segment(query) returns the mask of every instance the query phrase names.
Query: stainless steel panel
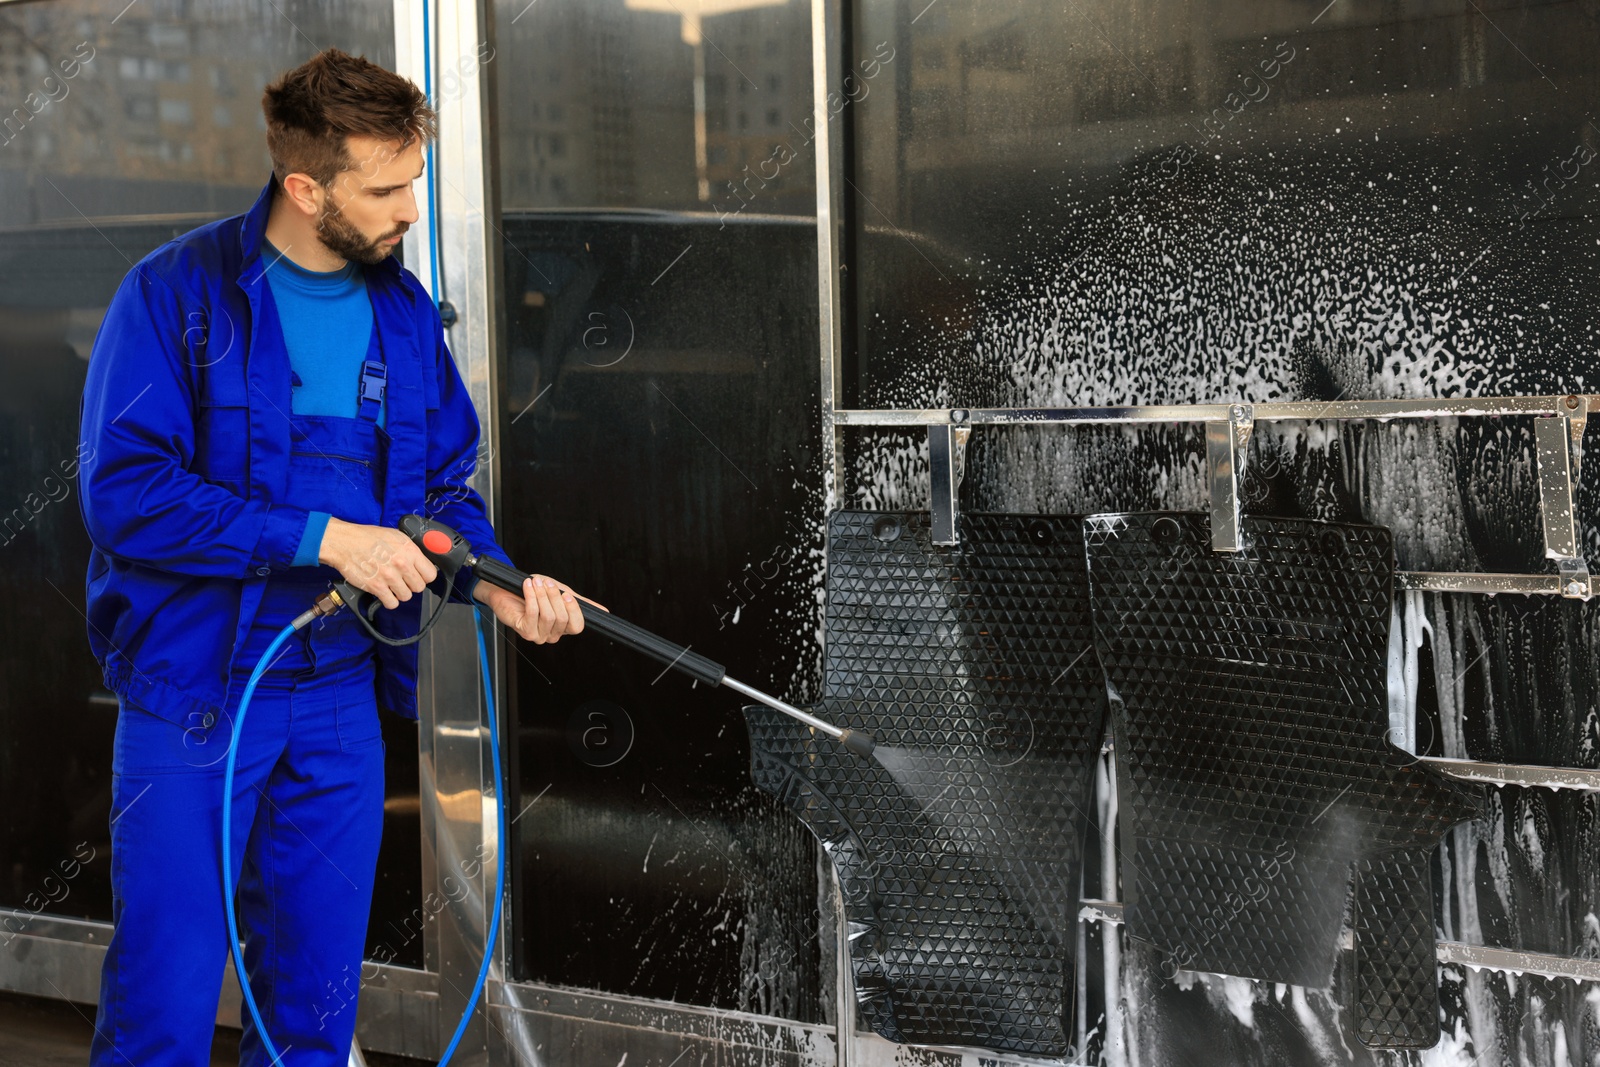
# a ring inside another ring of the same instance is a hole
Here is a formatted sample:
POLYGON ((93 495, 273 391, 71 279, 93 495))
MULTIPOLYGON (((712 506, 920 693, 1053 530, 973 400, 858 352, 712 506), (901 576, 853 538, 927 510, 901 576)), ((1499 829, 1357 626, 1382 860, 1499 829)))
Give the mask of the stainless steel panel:
POLYGON ((988 1050, 942 1046, 916 1046, 912 1048, 889 1041, 875 1034, 857 1033, 852 1044, 857 1067, 904 1067, 912 1061, 920 1067, 1074 1067, 1081 1062, 1076 1056, 1063 1060, 1048 1060, 1019 1056, 1011 1053, 997 1054, 988 1050))
MULTIPOLYGON (((0 943, 0 989, 92 1006, 98 1001, 101 968, 112 927, 105 923, 32 915, 25 911, 0 909, 0 928, 7 936, 0 943)), ((367 962, 363 969, 356 1039, 365 1050, 428 1058, 438 1046, 436 976, 416 969, 367 962)), ((216 1017, 218 1026, 239 1026, 241 999, 231 960, 225 960, 223 982, 216 1017)))
MULTIPOLYGON (((482 431, 474 486, 496 514, 495 442, 498 249, 490 221, 499 215, 484 139, 490 78, 465 79, 457 92, 441 92, 440 72, 461 57, 476 55, 488 37, 486 8, 473 0, 437 0, 431 7, 432 25, 423 25, 423 6, 395 0, 397 71, 421 86, 432 86, 440 125, 432 166, 424 180, 432 183, 435 233, 426 212, 406 236, 406 259, 427 287, 435 284, 429 255, 437 247, 439 291, 432 296, 450 302, 459 319, 446 330, 446 341, 477 408, 482 431)), ((472 611, 452 606, 422 646, 419 685, 424 892, 440 904, 425 943, 425 965, 440 975, 432 1035, 432 1046, 412 1053, 436 1057, 462 1013, 485 951, 489 899, 495 878, 498 800, 487 742, 472 611)), ((488 1063, 488 1033, 481 1010, 464 1035, 455 1063, 488 1063)), ((496 651, 492 668, 498 692, 502 668, 496 651)))
POLYGON ((101 966, 110 934, 109 924, 31 917, 26 912, 0 911, 0 927, 9 933, 0 946, 0 989, 87 1004, 97 1003, 101 966), (18 928, 16 920, 32 918, 19 934, 9 932, 18 928))
MULTIPOLYGON (((816 233, 818 245, 821 445, 824 475, 823 518, 851 499, 844 479, 843 432, 835 413, 842 390, 843 321, 842 238, 843 218, 836 206, 843 202, 843 127, 830 121, 828 98, 830 87, 840 82, 841 67, 845 66, 843 0, 812 0, 813 122, 819 132, 815 140, 816 233)), ((855 1030, 855 1003, 850 966, 849 935, 835 869, 819 849, 819 909, 824 932, 831 925, 834 936, 831 947, 834 982, 831 1018, 835 1027, 835 1056, 838 1067, 849 1067, 854 1061, 851 1036, 855 1030)), ((826 565, 826 542, 824 538, 824 569, 826 565)))
MULTIPOLYGON (((1589 982, 1600 981, 1600 961, 1542 953, 1471 945, 1450 941, 1440 941, 1437 946, 1437 957, 1441 963, 1461 964, 1472 968, 1518 974, 1531 974, 1589 982)), ((1095 921, 1119 924, 1123 921, 1123 905, 1119 902, 1083 900, 1079 916, 1081 921, 1095 921)))
POLYGON ((625 1060, 653 1067, 685 1067, 714 1064, 760 1064, 772 1067, 837 1067, 834 1029, 761 1016, 519 983, 491 985, 492 1015, 510 1050, 510 1063, 559 1067, 611 1067, 625 1060))
POLYGON ((840 124, 831 121, 827 96, 831 87, 839 83, 843 46, 842 0, 812 0, 813 109, 815 137, 815 173, 819 295, 821 438, 823 467, 825 475, 824 513, 829 513, 847 501, 842 452, 842 441, 835 408, 842 393, 842 357, 843 319, 841 267, 842 216, 838 208, 843 199, 843 138, 840 124))
POLYGON ((365 1050, 424 1059, 433 1059, 441 1045, 436 974, 407 968, 384 967, 368 964, 363 973, 356 1039, 365 1050))

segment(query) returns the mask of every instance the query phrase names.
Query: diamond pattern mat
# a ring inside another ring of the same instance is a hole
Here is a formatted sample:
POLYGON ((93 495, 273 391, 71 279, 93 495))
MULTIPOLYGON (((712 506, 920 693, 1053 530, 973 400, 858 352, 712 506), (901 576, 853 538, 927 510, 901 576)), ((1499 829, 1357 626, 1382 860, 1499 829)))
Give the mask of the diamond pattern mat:
POLYGON ((780 798, 816 834, 836 865, 843 894, 860 1022, 898 1042, 973 1046, 1037 1055, 1065 1055, 1084 817, 1104 716, 1105 689, 1092 652, 1081 523, 1076 518, 963 514, 960 547, 934 547, 925 513, 838 512, 829 521, 824 696, 813 711, 831 723, 868 730, 880 745, 876 760, 861 760, 787 717, 763 707, 746 708, 755 783, 780 798))
POLYGON ((1373 1048, 1430 1048, 1439 1040, 1440 1030, 1435 929, 1433 922, 1433 887, 1431 855, 1425 851, 1399 851, 1362 861, 1356 869, 1354 948, 1351 958, 1355 999, 1353 1021, 1358 1040, 1373 1048))
MULTIPOLYGON (((1355 925, 1382 932, 1357 969, 1364 1032, 1372 1041, 1436 1039, 1413 1031, 1424 1010, 1413 963, 1417 930, 1426 930, 1432 959, 1431 894, 1400 893, 1397 863, 1430 849, 1449 826, 1476 813, 1479 793, 1433 772, 1387 742, 1386 657, 1393 568, 1392 541, 1384 528, 1276 518, 1243 519, 1245 552, 1214 554, 1205 515, 1172 513, 1090 516, 1084 522, 1097 644, 1108 687, 1118 754, 1125 911, 1128 934, 1163 949, 1183 968, 1317 987, 1328 986, 1354 865, 1367 863, 1355 925), (1405 946, 1398 961, 1380 938, 1405 946)), ((1435 998, 1430 962, 1425 997, 1435 998)))
POLYGON ((1350 960, 1354 1032, 1370 1048, 1428 1048, 1438 1037, 1429 850, 1449 826, 1476 813, 1481 793, 1433 772, 1387 742, 1386 658, 1394 560, 1384 528, 1287 519, 1245 518, 1245 552, 1212 553, 1206 516, 1186 513, 1054 517, 964 514, 959 548, 933 547, 925 513, 838 512, 830 519, 824 696, 813 710, 827 721, 868 731, 879 741, 879 759, 863 760, 766 707, 746 708, 754 780, 804 820, 829 853, 841 881, 860 1022, 894 1042, 972 1046, 1037 1055, 1064 1054, 1085 810, 1107 702, 1117 738, 1126 932, 1163 950, 1179 968, 1319 987, 1329 985, 1340 929, 1348 914, 1356 935, 1350 960))

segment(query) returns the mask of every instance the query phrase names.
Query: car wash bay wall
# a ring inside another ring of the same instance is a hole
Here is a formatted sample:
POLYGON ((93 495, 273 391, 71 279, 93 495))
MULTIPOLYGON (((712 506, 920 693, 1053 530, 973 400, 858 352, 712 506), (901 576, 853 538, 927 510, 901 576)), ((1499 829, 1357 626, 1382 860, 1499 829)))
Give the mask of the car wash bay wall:
MULTIPOLYGON (((852 83, 830 87, 849 162, 844 405, 1098 404, 1586 391, 1595 380, 1595 290, 1593 13, 1579 5, 1317 3, 1100 6, 863 1, 845 10, 852 83)), ((822 573, 809 5, 775 4, 692 22, 669 4, 496 4, 494 52, 442 57, 441 95, 496 77, 505 342, 498 451, 503 528, 515 557, 732 666, 737 676, 799 701, 815 687, 822 573)), ((66 59, 82 38, 100 50, 7 149, 34 153, 8 177, 8 274, 6 503, 31 515, 0 560, 18 615, 5 657, 8 907, 71 918, 109 918, 104 874, 73 852, 100 825, 113 718, 72 608, 88 547, 58 488, 72 460, 76 394, 99 310, 130 261, 188 227, 245 208, 265 175, 253 122, 252 86, 310 54, 269 5, 215 39, 181 41, 172 9, 68 3, 19 7, 12 49, 66 59), (237 70, 243 40, 279 47, 246 79, 237 70), (147 219, 204 204, 193 220, 147 219)), ((818 913, 815 849, 796 823, 749 786, 737 702, 580 640, 508 654, 517 727, 512 978, 818 1023, 831 1021, 833 962, 818 913)), ((1530 426, 1501 421, 1258 431, 1246 510, 1387 524, 1406 569, 1538 570, 1530 426)), ((1595 767, 1594 608, 1549 600, 1412 595, 1396 603, 1393 693, 1415 707, 1419 752, 1595 767)), ((1596 952, 1595 802, 1587 794, 1494 789, 1489 814, 1439 850, 1437 918, 1444 937, 1573 955, 1596 952)), ((1206 978, 1167 979, 1132 952, 1089 972, 1091 1055, 1117 1062, 1346 1063, 1362 1059, 1337 1038, 1338 1005, 1321 995, 1206 978)), ((1003 430, 975 437, 962 490, 967 508, 1062 513, 1123 508, 1204 508, 1203 441, 1184 430, 1003 430)), ((1594 1051, 1593 987, 1446 968, 1444 1031, 1481 1063, 1582 1061, 1594 1051)), ((926 506, 924 445, 891 432, 851 431, 841 502, 883 509, 926 506)), ((399 875, 391 914, 373 919, 422 963, 420 876, 399 875)), ((288 8, 300 30, 382 61, 394 27, 321 25, 288 8)), ((415 819, 415 806, 397 767, 391 817, 415 819)), ((1593 463, 1580 497, 1594 557, 1593 463)))
MULTIPOLYGON (((499 48, 518 61, 497 66, 506 338, 500 402, 500 473, 509 551, 625 616, 725 663, 737 678, 800 701, 817 685, 822 510, 815 369, 817 305, 812 160, 805 149, 734 198, 729 190, 805 123, 810 107, 809 4, 786 2, 692 20, 670 6, 566 3, 499 7, 499 48), (533 72, 533 96, 514 95, 522 70, 533 72)), ((516 712, 514 966, 517 978, 821 1024, 830 1010, 834 965, 819 920, 817 851, 808 833, 749 782, 749 750, 736 695, 706 688, 607 643, 582 637, 507 656, 516 712)))
MULTIPOLYGON (((1583 56, 1600 30, 1590 13, 1568 6, 1336 3, 1294 5, 881 3, 865 0, 849 15, 855 66, 894 57, 844 113, 855 123, 845 196, 852 220, 842 407, 1018 407, 1556 393, 1591 389, 1597 373, 1594 294, 1600 233, 1595 221, 1596 82, 1583 56)), ((1394 530, 1400 569, 1545 572, 1533 485, 1531 420, 1285 426, 1256 436, 1243 490, 1247 513, 1377 522, 1394 530)), ((1558 766, 1596 766, 1595 607, 1557 599, 1410 593, 1396 600, 1390 694, 1415 719, 1417 752, 1558 766)), ((1578 956, 1593 955, 1596 931, 1595 795, 1509 787, 1490 790, 1488 815, 1452 833, 1437 853, 1437 923, 1444 938, 1578 956)), ((1107 970, 1090 1019, 1089 1056, 1129 1062, 1346 1063, 1370 1058, 1338 1036, 1342 1006, 1324 994, 1197 976, 1164 977, 1135 950, 1107 970)), ((965 509, 1055 513, 1206 507, 1204 443, 1197 429, 976 428, 961 489, 965 509)), ((1482 1063, 1580 1062, 1594 1055, 1594 987, 1443 967, 1445 1055, 1458 1050, 1482 1063)), ((923 437, 863 429, 846 434, 846 502, 889 509, 928 506, 923 437)), ((1587 556, 1597 553, 1592 468, 1580 494, 1587 556)))

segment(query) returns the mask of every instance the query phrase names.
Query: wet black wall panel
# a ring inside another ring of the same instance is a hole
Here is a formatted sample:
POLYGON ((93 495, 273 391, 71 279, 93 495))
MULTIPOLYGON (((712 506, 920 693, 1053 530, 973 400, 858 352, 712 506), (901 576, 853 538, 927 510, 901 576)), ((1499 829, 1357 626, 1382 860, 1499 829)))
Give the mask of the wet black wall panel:
MULTIPOLYGON (((808 220, 718 223, 711 219, 571 215, 508 217, 504 223, 509 343, 502 398, 502 495, 507 549, 525 568, 562 579, 633 621, 727 664, 734 677, 795 700, 810 700, 816 685, 821 496, 817 455, 815 233, 808 220)), ((833 970, 822 971, 815 846, 804 830, 747 779, 749 752, 735 693, 706 688, 597 636, 581 635, 544 648, 521 644, 509 655, 518 732, 515 917, 517 976, 542 982, 820 1022, 833 970)))
POLYGON ((1090 778, 1100 746, 1105 701, 1091 647, 1081 528, 1077 517, 965 514, 958 548, 934 546, 927 513, 840 512, 829 520, 824 696, 810 710, 828 722, 866 730, 879 742, 874 759, 862 759, 772 709, 748 706, 754 780, 785 803, 824 844, 838 871, 850 931, 852 967, 860 1024, 894 1041, 980 1047, 1048 1056, 1067 1054, 1073 1002, 1077 901, 1090 778))
POLYGON ((1393 577, 1393 542, 1381 527, 1248 517, 1241 524, 1242 552, 1216 553, 1206 516, 1196 513, 1090 515, 1085 522, 1097 646, 1106 677, 1117 741, 1127 931, 1167 951, 1177 968, 1311 987, 1329 987, 1353 879, 1360 883, 1350 921, 1356 935, 1355 1028, 1362 1041, 1388 1047, 1431 1047, 1438 1039, 1431 880, 1426 877, 1428 852, 1453 825, 1478 813, 1481 791, 1445 777, 1389 743, 1387 668, 1393 577))

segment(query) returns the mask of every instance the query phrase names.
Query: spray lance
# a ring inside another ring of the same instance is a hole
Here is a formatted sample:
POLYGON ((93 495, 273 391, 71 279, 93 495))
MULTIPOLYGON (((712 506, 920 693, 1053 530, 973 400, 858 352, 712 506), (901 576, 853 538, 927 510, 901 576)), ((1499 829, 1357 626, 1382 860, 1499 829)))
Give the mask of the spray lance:
MULTIPOLYGON (((820 731, 857 756, 870 758, 876 745, 866 732, 836 727, 800 709, 727 676, 725 667, 603 610, 583 611, 585 626, 712 687, 725 686, 820 731)), ((375 624, 381 601, 341 580, 277 634, 258 661, 241 696, 234 725, 236 739, 244 730, 249 704, 260 679, 284 641, 319 617, 331 615, 347 607, 371 637, 389 646, 417 643, 441 617, 446 600, 442 594, 433 612, 414 635, 394 639, 378 631, 375 624)), ((480 579, 519 595, 527 575, 490 557, 476 555, 462 535, 444 524, 415 514, 400 519, 399 528, 434 564, 447 588, 462 567, 473 567, 480 579)), ((237 744, 230 744, 224 770, 222 806, 222 883, 230 949, 245 1005, 255 1024, 256 1032, 274 1063, 282 1058, 268 1033, 249 982, 241 949, 234 904, 236 890, 232 873, 232 802, 237 744)), ((475 627, 488 713, 488 728, 497 794, 503 796, 498 732, 487 648, 481 626, 475 627)), ((465 1009, 439 1063, 447 1066, 459 1045, 483 991, 493 954, 486 953, 465 1009)), ((486 942, 494 944, 503 906, 505 863, 496 862, 496 880, 486 942)), ((497 819, 498 856, 505 856, 505 819, 497 819)))
MULTIPOLYGON (((864 758, 872 756, 876 742, 865 732, 835 726, 781 700, 728 676, 724 666, 601 609, 582 610, 585 626, 713 688, 723 686, 759 702, 826 734, 852 753, 864 758)), ((415 514, 403 517, 397 525, 436 567, 448 584, 462 567, 473 567, 479 579, 521 596, 524 580, 530 576, 491 557, 476 555, 461 534, 444 524, 415 514)), ((306 618, 335 611, 342 605, 351 606, 373 636, 387 643, 399 643, 369 628, 382 604, 374 597, 341 581, 323 598, 331 603, 325 611, 313 608, 306 618)), ((426 633, 438 616, 438 608, 418 633, 426 633)))

